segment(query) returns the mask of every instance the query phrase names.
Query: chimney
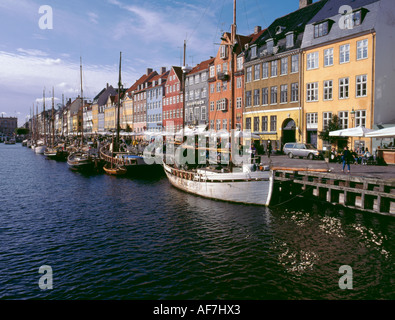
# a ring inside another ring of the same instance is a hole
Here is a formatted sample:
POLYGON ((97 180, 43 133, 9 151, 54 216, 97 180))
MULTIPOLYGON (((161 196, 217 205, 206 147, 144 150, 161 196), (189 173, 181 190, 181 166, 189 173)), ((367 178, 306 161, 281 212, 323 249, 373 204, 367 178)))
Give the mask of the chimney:
POLYGON ((152 68, 147 68, 147 73, 145 74, 149 75, 153 70, 152 68))
POLYGON ((299 9, 301 9, 309 5, 311 5, 313 0, 299 0, 299 9))
POLYGON ((166 71, 166 67, 162 67, 161 70, 161 74, 164 74, 166 71))
POLYGON ((108 89, 109 88, 109 84, 107 83, 106 85, 106 89, 108 89))
POLYGON ((261 26, 255 26, 254 30, 254 34, 256 34, 260 32, 261 30, 261 26))

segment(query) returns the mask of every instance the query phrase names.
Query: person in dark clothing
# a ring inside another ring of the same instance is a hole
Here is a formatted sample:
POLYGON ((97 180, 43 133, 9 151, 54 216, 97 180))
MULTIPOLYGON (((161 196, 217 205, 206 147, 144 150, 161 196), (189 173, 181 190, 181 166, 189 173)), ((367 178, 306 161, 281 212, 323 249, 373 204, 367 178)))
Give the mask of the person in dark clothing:
POLYGON ((347 163, 348 172, 349 174, 350 170, 350 160, 352 156, 350 151, 349 151, 348 147, 345 147, 343 152, 342 154, 342 158, 343 166, 342 170, 344 173, 344 170, 347 163))
POLYGON ((268 158, 270 158, 272 150, 271 142, 272 141, 268 140, 267 149, 268 154, 268 158))

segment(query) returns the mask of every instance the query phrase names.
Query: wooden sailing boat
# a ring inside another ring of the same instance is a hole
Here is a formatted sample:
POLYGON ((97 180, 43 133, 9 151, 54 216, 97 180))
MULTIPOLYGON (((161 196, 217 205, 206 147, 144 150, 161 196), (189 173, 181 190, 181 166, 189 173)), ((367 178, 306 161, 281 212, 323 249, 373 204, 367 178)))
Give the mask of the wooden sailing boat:
MULTIPOLYGON (((213 169, 208 166, 192 169, 182 169, 175 165, 167 164, 164 160, 163 165, 166 175, 173 186, 187 192, 212 199, 240 203, 260 205, 269 205, 271 198, 273 186, 273 171, 259 171, 255 170, 253 165, 249 164, 244 164, 240 167, 236 167, 230 151, 229 156, 229 166, 220 170, 213 169)), ((235 63, 236 30, 236 0, 234 0, 234 6, 233 23, 231 27, 231 34, 230 41, 226 44, 231 59, 230 78, 231 82, 232 98, 231 107, 232 119, 231 123, 232 141, 234 141, 235 122, 234 119, 234 109, 236 105, 234 97, 235 79, 234 77, 235 63)), ((185 99, 184 101, 184 110, 185 108, 185 99)))
POLYGON ((51 126, 51 135, 50 139, 51 143, 50 142, 50 147, 48 147, 44 153, 45 156, 50 159, 63 161, 67 159, 67 155, 68 155, 66 150, 64 150, 64 147, 55 145, 55 134, 54 113, 55 112, 54 105, 54 88, 52 88, 52 105, 51 126))
MULTIPOLYGON (((90 172, 95 168, 95 164, 97 159, 92 155, 90 153, 83 150, 83 128, 81 131, 81 146, 79 150, 70 154, 67 159, 67 163, 70 169, 76 171, 90 172)), ((82 82, 82 60, 80 57, 80 70, 81 92, 81 109, 84 105, 83 95, 82 82)))
POLYGON ((120 122, 120 108, 121 92, 122 88, 121 75, 121 64, 122 52, 120 52, 119 72, 118 91, 117 113, 117 131, 115 147, 113 142, 113 150, 109 150, 111 151, 111 155, 110 162, 107 162, 105 166, 103 168, 106 173, 112 175, 124 175, 128 172, 127 171, 126 167, 122 164, 114 163, 114 158, 113 153, 115 148, 115 151, 119 151, 119 147, 120 143, 119 144, 120 122))

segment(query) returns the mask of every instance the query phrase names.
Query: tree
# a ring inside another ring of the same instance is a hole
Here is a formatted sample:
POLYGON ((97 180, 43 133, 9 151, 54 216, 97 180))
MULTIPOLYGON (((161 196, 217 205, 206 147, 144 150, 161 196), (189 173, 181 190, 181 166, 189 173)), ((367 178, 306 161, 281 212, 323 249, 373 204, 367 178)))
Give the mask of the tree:
POLYGON ((324 130, 319 133, 319 138, 323 140, 323 141, 327 141, 331 144, 336 143, 339 139, 343 140, 344 138, 345 137, 329 136, 329 132, 338 130, 342 129, 339 119, 337 115, 333 115, 331 119, 329 121, 327 126, 324 130))
POLYGON ((15 129, 15 133, 18 135, 25 135, 29 133, 29 129, 21 127, 22 128, 17 128, 15 129))

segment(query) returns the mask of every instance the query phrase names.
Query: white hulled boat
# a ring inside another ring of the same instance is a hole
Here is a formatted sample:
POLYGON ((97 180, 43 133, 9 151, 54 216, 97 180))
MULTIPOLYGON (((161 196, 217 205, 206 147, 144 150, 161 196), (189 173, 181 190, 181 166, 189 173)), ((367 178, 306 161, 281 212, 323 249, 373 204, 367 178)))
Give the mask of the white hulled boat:
POLYGON ((204 169, 195 169, 197 171, 177 169, 163 163, 164 170, 171 184, 176 187, 184 191, 208 198, 225 201, 240 203, 260 205, 269 205, 271 198, 273 186, 273 175, 272 171, 251 171, 252 166, 244 165, 241 172, 223 172, 206 168, 204 169))

